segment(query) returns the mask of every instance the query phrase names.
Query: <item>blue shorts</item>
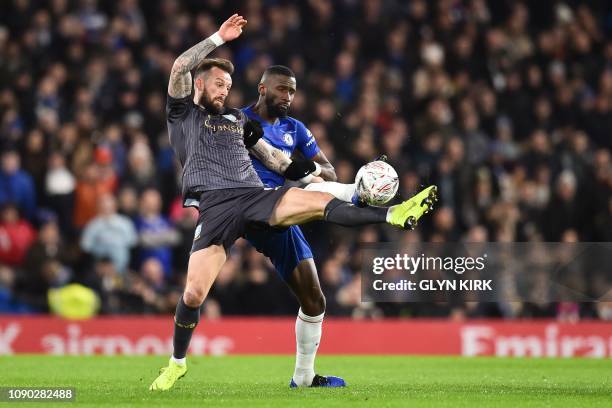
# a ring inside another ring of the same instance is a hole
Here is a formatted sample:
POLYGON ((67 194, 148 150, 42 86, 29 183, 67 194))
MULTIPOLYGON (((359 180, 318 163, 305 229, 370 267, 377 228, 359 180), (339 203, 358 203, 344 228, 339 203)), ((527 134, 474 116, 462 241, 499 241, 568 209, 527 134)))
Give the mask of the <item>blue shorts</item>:
POLYGON ((283 230, 248 228, 245 234, 245 238, 260 252, 270 259, 283 280, 288 281, 293 271, 302 260, 314 257, 312 251, 301 230, 298 226, 291 226, 290 228, 283 230))

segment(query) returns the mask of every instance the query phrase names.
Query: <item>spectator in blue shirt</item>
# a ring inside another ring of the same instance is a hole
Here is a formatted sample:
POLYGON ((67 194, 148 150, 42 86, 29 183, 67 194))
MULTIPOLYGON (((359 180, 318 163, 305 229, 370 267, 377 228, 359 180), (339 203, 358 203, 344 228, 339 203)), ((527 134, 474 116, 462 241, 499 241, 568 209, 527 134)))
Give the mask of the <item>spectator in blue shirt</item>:
POLYGON ((180 240, 180 236, 178 232, 167 218, 161 214, 162 200, 159 191, 154 189, 147 189, 141 194, 139 216, 136 218, 135 222, 139 237, 140 250, 138 254, 138 262, 140 264, 149 258, 154 258, 158 260, 163 267, 164 274, 167 278, 171 273, 172 261, 172 247, 178 244, 180 240))
POLYGON ((30 220, 33 220, 36 208, 36 196, 33 179, 28 173, 21 169, 21 162, 17 151, 9 150, 3 153, 1 158, 0 179, 0 205, 8 203, 12 203, 18 206, 24 216, 30 220))

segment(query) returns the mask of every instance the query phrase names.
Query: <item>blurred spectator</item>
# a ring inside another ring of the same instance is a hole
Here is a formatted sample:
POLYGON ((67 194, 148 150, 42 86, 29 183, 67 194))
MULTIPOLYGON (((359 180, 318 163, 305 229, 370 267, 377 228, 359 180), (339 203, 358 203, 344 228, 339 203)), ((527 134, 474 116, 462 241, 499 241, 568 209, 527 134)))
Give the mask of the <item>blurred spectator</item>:
POLYGON ((132 146, 128 154, 128 169, 125 178, 125 182, 135 188, 139 192, 141 192, 148 188, 158 188, 157 176, 152 153, 147 141, 143 138, 139 138, 132 146))
POLYGON ((44 196, 44 181, 47 168, 46 158, 48 154, 45 137, 43 133, 40 129, 34 129, 26 136, 25 145, 23 156, 23 168, 32 178, 35 188, 36 197, 40 198, 44 196))
POLYGON ((178 245, 175 247, 173 255, 174 262, 174 266, 177 271, 182 271, 186 272, 190 252, 193 244, 194 232, 197 222, 199 214, 196 208, 190 207, 185 208, 182 206, 183 198, 178 198, 170 205, 170 219, 175 226, 180 236, 178 245))
POLYGON ((171 286, 167 285, 164 279, 164 273, 162 265, 156 258, 149 258, 143 262, 139 275, 133 274, 128 277, 129 282, 126 288, 130 297, 129 305, 125 309, 133 313, 169 313, 173 312, 176 306, 180 293, 171 286))
POLYGON ((219 303, 222 315, 233 315, 240 314, 242 311, 239 295, 240 286, 238 280, 240 272, 241 257, 232 254, 227 260, 220 272, 210 292, 210 299, 214 300, 219 303))
POLYGON ((145 259, 154 258, 160 262, 163 268, 164 276, 169 277, 172 270, 172 247, 179 243, 180 237, 178 233, 166 217, 161 215, 161 211, 162 203, 159 191, 152 189, 147 189, 141 194, 139 216, 135 219, 135 224, 139 237, 139 262, 142 263, 145 259))
POLYGON ((30 313, 35 311, 31 306, 31 305, 18 298, 15 294, 14 288, 16 279, 15 270, 5 265, 0 265, 0 313, 16 314, 17 313, 30 313))
POLYGON ((122 308, 122 300, 121 293, 124 288, 125 282, 124 276, 118 272, 112 260, 107 257, 101 257, 94 261, 92 270, 84 277, 83 281, 85 285, 95 290, 100 297, 101 301, 101 313, 108 314, 115 314, 125 312, 122 308))
POLYGON ((585 222, 584 201, 578 200, 576 195, 578 189, 576 176, 571 171, 567 170, 559 175, 556 182, 556 189, 553 197, 546 212, 546 223, 544 230, 546 239, 552 241, 559 240, 564 231, 571 228, 581 232, 585 231, 586 226, 585 222))
POLYGON ((27 220, 20 218, 18 209, 13 204, 4 204, 0 210, 0 262, 10 265, 20 265, 24 260, 28 249, 36 237, 36 232, 27 220))
POLYGON ((13 150, 9 150, 2 153, 0 160, 0 205, 11 203, 16 204, 21 210, 26 218, 33 220, 37 203, 34 183, 32 178, 28 173, 21 169, 21 160, 19 154, 13 150))
POLYGON ((343 280, 342 271, 339 262, 333 259, 329 259, 322 264, 321 274, 320 275, 321 287, 326 299, 326 309, 328 313, 335 315, 344 315, 346 312, 338 301, 338 292, 344 283, 343 280))
POLYGON ((136 191, 133 187, 129 186, 123 186, 119 191, 117 195, 118 203, 118 212, 128 217, 134 221, 138 215, 138 195, 136 191))
POLYGON ((48 169, 45 182, 45 192, 47 199, 48 206, 58 215, 58 221, 62 231, 71 231, 72 227, 72 216, 74 208, 74 192, 76 183, 75 178, 66 165, 65 159, 59 152, 52 152, 48 160, 48 169))
POLYGON ((85 167, 84 171, 81 178, 77 183, 75 193, 74 223, 76 227, 81 228, 85 226, 96 215, 96 211, 100 197, 113 192, 116 185, 116 181, 113 176, 107 177, 102 173, 102 168, 96 163, 91 163, 85 167))
POLYGON ((250 310, 248 314, 252 315, 263 314, 278 314, 286 304, 279 300, 288 292, 276 292, 280 288, 277 283, 271 263, 266 259, 261 257, 260 254, 243 240, 240 240, 235 247, 235 252, 234 275, 240 276, 237 297, 239 314, 244 314, 246 310, 250 310), (277 299, 272 299, 273 295, 277 299))
POLYGON ((45 274, 45 268, 49 268, 50 262, 54 261, 61 265, 67 265, 72 261, 72 257, 62 241, 57 222, 52 218, 43 221, 39 228, 38 237, 29 248, 23 264, 23 270, 19 277, 19 286, 20 292, 32 297, 38 297, 44 300, 50 283, 45 274))
POLYGON ((130 219, 117 213, 116 210, 116 202, 114 196, 108 194, 98 197, 98 215, 89 222, 84 228, 81 240, 81 249, 97 258, 107 257, 111 259, 119 273, 125 273, 130 261, 130 250, 137 242, 137 234, 130 219))

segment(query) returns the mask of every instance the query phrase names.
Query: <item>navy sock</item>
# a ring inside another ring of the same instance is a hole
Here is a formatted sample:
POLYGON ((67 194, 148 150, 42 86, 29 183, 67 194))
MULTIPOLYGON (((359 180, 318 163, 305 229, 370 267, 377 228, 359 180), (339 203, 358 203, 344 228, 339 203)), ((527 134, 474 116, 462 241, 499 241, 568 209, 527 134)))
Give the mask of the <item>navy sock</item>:
POLYGON ((185 305, 182 295, 177 305, 175 316, 173 343, 174 351, 173 356, 178 359, 185 358, 193 332, 199 321, 200 315, 200 307, 194 308, 185 305))
POLYGON ((382 207, 357 207, 350 203, 334 198, 326 205, 324 219, 329 222, 344 226, 359 226, 368 224, 385 223, 388 208, 382 207))

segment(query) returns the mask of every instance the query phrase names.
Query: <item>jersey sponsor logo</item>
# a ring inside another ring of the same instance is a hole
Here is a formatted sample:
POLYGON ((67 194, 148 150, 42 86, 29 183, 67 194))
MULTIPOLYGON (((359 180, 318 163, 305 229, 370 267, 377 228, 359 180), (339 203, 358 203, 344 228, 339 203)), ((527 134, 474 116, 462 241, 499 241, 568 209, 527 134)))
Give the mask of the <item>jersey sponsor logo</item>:
POLYGON ((283 138, 284 142, 288 145, 292 145, 293 143, 293 139, 290 133, 285 133, 283 136, 283 138))
POLYGON ((223 131, 235 133, 239 134, 241 136, 243 135, 244 131, 243 127, 239 125, 227 124, 210 124, 210 116, 208 116, 206 120, 203 122, 203 126, 209 129, 213 132, 219 132, 223 131))

